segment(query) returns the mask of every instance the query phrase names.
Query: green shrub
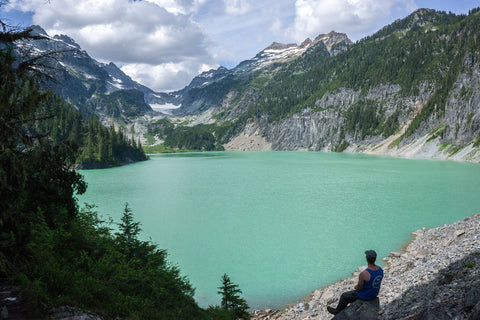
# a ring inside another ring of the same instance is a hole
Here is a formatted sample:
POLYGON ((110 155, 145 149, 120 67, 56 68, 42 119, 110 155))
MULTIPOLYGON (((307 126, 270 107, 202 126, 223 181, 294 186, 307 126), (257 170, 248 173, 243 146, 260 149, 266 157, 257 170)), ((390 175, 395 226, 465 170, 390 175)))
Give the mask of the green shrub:
POLYGON ((343 142, 336 146, 335 145, 334 152, 342 152, 346 149, 348 148, 349 144, 349 142, 348 142, 344 140, 345 141, 341 141, 343 142))
POLYGON ((392 149, 399 146, 400 142, 403 140, 404 136, 405 135, 402 135, 400 136, 391 143, 388 146, 389 149, 392 149))

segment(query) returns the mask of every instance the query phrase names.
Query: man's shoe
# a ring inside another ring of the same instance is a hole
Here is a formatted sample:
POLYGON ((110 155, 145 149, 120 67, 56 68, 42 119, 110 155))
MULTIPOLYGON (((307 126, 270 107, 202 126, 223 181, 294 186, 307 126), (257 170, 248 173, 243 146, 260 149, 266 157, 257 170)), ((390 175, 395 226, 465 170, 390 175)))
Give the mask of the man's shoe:
POLYGON ((332 314, 335 315, 336 315, 336 308, 330 307, 332 306, 327 306, 327 311, 332 314))

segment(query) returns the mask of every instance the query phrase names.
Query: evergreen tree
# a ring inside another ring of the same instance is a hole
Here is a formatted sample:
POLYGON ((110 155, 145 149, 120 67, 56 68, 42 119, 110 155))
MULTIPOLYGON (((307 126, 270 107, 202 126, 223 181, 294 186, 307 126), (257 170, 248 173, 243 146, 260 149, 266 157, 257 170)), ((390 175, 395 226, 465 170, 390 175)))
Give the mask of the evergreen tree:
POLYGON ((233 283, 228 275, 224 274, 221 279, 222 285, 217 289, 219 289, 218 293, 222 296, 221 307, 225 310, 232 312, 235 318, 249 318, 249 315, 247 311, 249 307, 245 299, 241 298, 240 295, 242 292, 239 288, 239 286, 233 283))
POLYGON ((129 244, 133 244, 137 239, 137 237, 141 230, 140 226, 140 222, 135 222, 133 216, 133 211, 129 208, 128 201, 125 205, 124 211, 121 219, 121 223, 118 224, 120 230, 128 245, 129 244))

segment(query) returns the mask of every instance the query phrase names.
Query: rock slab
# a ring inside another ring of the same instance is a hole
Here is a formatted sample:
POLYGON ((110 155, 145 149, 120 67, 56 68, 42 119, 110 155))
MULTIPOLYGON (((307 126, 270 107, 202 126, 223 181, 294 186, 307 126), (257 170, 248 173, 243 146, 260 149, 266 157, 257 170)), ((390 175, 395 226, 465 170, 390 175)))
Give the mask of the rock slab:
POLYGON ((357 300, 352 303, 346 308, 336 315, 334 316, 332 320, 377 320, 380 309, 379 299, 377 298, 371 301, 357 300))

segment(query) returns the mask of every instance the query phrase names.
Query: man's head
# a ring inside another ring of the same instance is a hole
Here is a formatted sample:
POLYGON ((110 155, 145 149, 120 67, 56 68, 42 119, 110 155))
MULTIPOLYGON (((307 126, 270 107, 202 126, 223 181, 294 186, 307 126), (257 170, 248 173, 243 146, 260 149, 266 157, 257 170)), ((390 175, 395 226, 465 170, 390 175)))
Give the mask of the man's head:
POLYGON ((377 255, 375 251, 373 250, 367 250, 366 252, 365 250, 366 258, 367 262, 373 264, 375 263, 377 255))

